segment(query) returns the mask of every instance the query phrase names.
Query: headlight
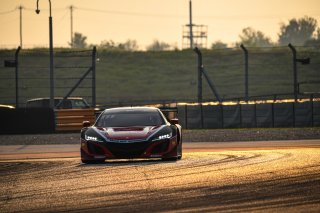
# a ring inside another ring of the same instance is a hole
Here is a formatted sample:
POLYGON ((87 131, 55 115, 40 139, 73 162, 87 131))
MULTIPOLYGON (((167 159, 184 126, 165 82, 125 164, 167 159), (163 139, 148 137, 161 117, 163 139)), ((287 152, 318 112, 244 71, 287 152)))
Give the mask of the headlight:
POLYGON ((172 133, 171 132, 167 134, 160 135, 152 140, 153 141, 161 140, 166 139, 168 139, 172 137, 172 133))
POLYGON ((85 135, 85 140, 88 141, 100 142, 104 142, 102 140, 97 137, 85 135))

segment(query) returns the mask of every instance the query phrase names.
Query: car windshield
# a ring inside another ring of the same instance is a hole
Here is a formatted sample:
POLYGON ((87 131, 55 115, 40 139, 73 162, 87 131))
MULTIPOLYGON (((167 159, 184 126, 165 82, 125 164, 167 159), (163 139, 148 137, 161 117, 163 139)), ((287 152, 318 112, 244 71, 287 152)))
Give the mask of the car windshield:
POLYGON ((78 109, 90 108, 87 103, 83 100, 72 100, 73 106, 73 108, 78 109))
POLYGON ((118 112, 114 113, 110 112, 105 112, 105 113, 101 115, 96 124, 96 126, 101 127, 118 127, 139 126, 156 126, 163 125, 164 121, 162 117, 159 112, 155 111, 156 112, 118 112))

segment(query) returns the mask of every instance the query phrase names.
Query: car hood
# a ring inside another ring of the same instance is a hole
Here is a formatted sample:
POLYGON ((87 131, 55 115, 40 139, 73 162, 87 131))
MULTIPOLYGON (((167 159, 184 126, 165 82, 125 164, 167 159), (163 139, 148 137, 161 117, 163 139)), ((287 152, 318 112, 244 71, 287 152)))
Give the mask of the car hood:
POLYGON ((161 126, 146 126, 140 127, 114 127, 102 128, 98 128, 100 131, 100 133, 104 133, 104 136, 109 140, 133 140, 146 139, 156 132, 161 129, 161 126))

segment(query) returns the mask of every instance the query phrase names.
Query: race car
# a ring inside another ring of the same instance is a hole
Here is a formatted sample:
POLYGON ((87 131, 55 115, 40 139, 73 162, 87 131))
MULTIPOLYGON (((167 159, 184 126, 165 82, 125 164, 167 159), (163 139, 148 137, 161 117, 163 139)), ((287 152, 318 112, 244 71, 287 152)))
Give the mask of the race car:
POLYGON ((145 158, 159 158, 163 160, 179 160, 182 156, 182 131, 181 127, 178 123, 178 119, 171 119, 169 123, 159 108, 147 107, 118 107, 104 110, 97 119, 94 125, 90 126, 89 121, 84 121, 80 139, 81 147, 81 161, 84 163, 102 163, 109 159, 122 159, 145 158))

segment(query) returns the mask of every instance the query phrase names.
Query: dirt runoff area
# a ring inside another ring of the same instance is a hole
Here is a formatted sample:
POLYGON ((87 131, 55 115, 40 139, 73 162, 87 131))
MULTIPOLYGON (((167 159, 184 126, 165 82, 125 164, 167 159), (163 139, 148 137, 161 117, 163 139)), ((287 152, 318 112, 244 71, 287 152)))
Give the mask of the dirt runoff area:
MULTIPOLYGON (((258 141, 281 140, 291 140, 314 139, 320 139, 320 126, 315 128, 276 128, 254 129, 215 129, 193 130, 183 130, 183 142, 221 142, 244 141, 258 141)), ((61 133, 57 134, 41 134, 19 135, 0 135, 0 145, 21 145, 44 144, 75 144, 79 143, 80 133, 61 133)))

